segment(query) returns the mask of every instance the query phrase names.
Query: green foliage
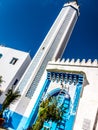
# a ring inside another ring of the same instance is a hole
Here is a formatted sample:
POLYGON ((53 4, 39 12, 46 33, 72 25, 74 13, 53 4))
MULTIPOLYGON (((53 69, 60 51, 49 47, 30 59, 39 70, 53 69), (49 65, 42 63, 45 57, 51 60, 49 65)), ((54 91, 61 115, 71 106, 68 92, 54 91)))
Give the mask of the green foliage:
POLYGON ((32 130, 40 130, 43 126, 44 121, 46 120, 47 121, 51 120, 57 122, 55 121, 61 120, 62 113, 60 108, 57 108, 57 102, 55 97, 51 97, 49 98, 44 101, 42 101, 42 103, 40 105, 38 113, 38 117, 35 124, 32 126, 32 130))
POLYGON ((17 91, 14 91, 13 87, 9 89, 8 90, 6 94, 6 98, 3 103, 2 106, 2 108, 0 112, 0 116, 2 117, 3 111, 7 108, 8 108, 10 104, 15 102, 20 96, 18 89, 17 91))
POLYGON ((43 122, 40 120, 42 119, 38 120, 37 119, 36 124, 35 123, 32 127, 33 130, 40 130, 42 128, 43 122))

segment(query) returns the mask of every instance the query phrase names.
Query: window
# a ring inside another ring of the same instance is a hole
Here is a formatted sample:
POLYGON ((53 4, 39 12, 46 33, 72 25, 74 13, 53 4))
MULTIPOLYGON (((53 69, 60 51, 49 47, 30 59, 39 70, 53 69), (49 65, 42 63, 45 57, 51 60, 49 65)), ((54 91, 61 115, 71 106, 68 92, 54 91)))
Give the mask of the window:
POLYGON ((16 79, 13 84, 12 86, 14 90, 15 88, 18 83, 18 79, 16 79))
POLYGON ((18 79, 16 79, 13 85, 16 86, 18 82, 18 79))
POLYGON ((0 52, 0 58, 3 56, 0 52))
POLYGON ((18 60, 18 58, 12 58, 12 61, 11 59, 10 64, 15 65, 15 64, 18 60))

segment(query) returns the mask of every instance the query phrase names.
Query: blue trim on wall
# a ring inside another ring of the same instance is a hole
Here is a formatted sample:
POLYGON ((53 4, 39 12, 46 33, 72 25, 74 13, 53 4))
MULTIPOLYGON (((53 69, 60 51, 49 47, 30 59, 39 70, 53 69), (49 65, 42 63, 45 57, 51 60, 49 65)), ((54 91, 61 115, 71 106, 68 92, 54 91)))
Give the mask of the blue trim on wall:
MULTIPOLYGON (((26 120, 27 120, 27 118, 19 114, 8 109, 6 109, 3 114, 3 118, 5 119, 5 122, 3 126, 5 126, 3 127, 9 130, 17 130, 18 126, 21 121, 21 119, 25 118, 23 119, 26 120)), ((21 130, 21 129, 20 128, 20 130, 21 130)))
POLYGON ((47 92, 46 91, 50 83, 51 82, 47 79, 46 79, 42 89, 39 96, 33 109, 30 115, 30 116, 27 121, 25 126, 23 127, 24 129, 25 130, 30 126, 32 126, 33 122, 34 123, 36 116, 38 112, 39 105, 42 97, 43 92, 47 92))

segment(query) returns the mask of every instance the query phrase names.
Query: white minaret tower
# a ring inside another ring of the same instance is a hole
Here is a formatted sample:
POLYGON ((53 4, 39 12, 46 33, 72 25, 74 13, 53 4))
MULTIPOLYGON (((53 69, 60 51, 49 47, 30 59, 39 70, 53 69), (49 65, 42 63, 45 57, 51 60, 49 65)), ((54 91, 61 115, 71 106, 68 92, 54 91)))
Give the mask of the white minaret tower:
MULTIPOLYGON (((14 111, 24 116, 25 117, 29 118, 30 115, 32 110, 35 109, 34 107, 36 103, 35 98, 36 100, 42 90, 42 88, 38 89, 39 88, 38 87, 40 83, 42 87, 42 82, 41 80, 42 76, 45 71, 48 61, 52 60, 56 60, 61 57, 65 49, 71 34, 75 24, 78 18, 79 14, 79 7, 77 4, 77 2, 73 1, 75 2, 70 2, 64 5, 62 9, 54 23, 44 40, 41 45, 33 59, 32 59, 31 63, 26 71, 23 76, 20 82, 17 87, 18 90, 19 88, 21 95, 21 97, 18 104, 17 102, 17 104, 16 109, 14 106, 14 111), (37 94, 34 92, 38 91, 37 92, 37 94)), ((25 130, 25 126, 26 125, 22 126, 21 121, 17 129, 21 129, 21 127, 24 127, 25 130)))
POLYGON ((74 2, 70 2, 64 5, 62 9, 54 23, 44 40, 36 54, 33 59, 29 67, 28 66, 28 70, 25 74, 18 87, 21 93, 23 92, 24 87, 29 89, 27 90, 26 88, 26 97, 31 98, 32 98, 34 92, 37 86, 44 71, 49 60, 50 61, 52 59, 56 60, 61 57, 65 49, 71 34, 75 24, 78 18, 79 14, 79 7, 75 1, 74 2), (27 87, 28 81, 30 86, 27 87))
POLYGON ((56 42, 55 52, 52 58, 52 59, 56 60, 61 57, 67 45, 69 39, 73 30, 75 24, 78 18, 79 14, 79 7, 75 1, 74 2, 70 2, 64 5, 54 24, 56 24, 55 30, 52 36, 54 39, 53 43, 56 42))

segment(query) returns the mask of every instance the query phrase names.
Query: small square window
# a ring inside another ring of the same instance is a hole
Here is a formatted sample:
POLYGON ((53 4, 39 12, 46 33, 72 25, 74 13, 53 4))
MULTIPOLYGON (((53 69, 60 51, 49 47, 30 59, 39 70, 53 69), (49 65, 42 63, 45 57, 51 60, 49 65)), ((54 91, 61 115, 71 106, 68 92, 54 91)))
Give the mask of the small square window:
POLYGON ((15 64, 18 60, 18 58, 12 58, 12 61, 11 59, 10 64, 15 65, 15 64))

